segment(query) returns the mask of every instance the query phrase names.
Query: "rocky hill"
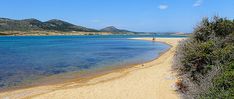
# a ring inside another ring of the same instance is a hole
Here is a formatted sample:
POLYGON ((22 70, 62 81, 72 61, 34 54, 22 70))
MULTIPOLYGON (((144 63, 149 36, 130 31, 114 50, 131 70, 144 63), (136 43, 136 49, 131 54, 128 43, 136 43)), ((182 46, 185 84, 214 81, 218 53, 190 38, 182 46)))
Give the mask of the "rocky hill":
POLYGON ((54 19, 47 21, 43 22, 39 20, 33 18, 29 19, 18 20, 6 18, 0 18, 0 35, 96 35, 101 34, 105 35, 112 34, 136 34, 136 32, 132 32, 127 30, 118 29, 113 26, 107 27, 103 29, 99 30, 94 29, 76 25, 62 20, 54 19))
POLYGON ((99 31, 106 32, 114 32, 118 33, 123 32, 133 32, 131 31, 120 29, 119 29, 113 26, 109 26, 109 27, 104 28, 99 31))

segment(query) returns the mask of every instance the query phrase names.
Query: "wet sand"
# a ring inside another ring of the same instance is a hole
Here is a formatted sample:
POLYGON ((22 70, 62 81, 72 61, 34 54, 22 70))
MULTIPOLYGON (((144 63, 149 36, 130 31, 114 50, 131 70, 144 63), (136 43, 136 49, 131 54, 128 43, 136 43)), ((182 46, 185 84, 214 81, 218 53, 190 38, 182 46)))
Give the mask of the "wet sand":
MULTIPOLYGON (((83 81, 73 81, 60 84, 48 85, 33 87, 0 93, 0 98, 11 99, 31 99, 29 98, 36 99, 176 99, 180 97, 175 91, 174 84, 176 80, 175 73, 171 69, 172 61, 175 50, 178 43, 183 38, 156 38, 155 42, 156 41, 166 43, 172 47, 166 52, 156 59, 150 62, 133 66, 129 68, 115 70, 110 73, 105 74, 90 78, 83 81)), ((134 38, 137 40, 152 40, 152 38, 134 38)))

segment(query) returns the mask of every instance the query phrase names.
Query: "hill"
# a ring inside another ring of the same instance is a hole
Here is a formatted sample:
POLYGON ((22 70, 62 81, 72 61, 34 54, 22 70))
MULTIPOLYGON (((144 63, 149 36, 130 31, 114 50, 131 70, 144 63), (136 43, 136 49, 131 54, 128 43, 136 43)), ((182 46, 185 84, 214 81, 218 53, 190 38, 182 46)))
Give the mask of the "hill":
POLYGON ((17 20, 6 18, 0 18, 0 35, 97 35, 102 34, 100 35, 115 34, 136 34, 136 32, 130 32, 132 31, 118 29, 113 26, 107 27, 103 29, 99 30, 94 29, 76 25, 62 20, 54 19, 44 22, 41 21, 33 18, 29 19, 17 20))
POLYGON ((133 32, 131 31, 120 29, 119 29, 113 26, 109 26, 109 27, 104 28, 99 31, 104 32, 111 32, 115 33, 128 32, 133 32))
POLYGON ((5 18, 0 18, 0 31, 30 31, 34 30, 41 31, 64 31, 62 32, 74 31, 91 32, 97 32, 98 30, 87 28, 80 26, 75 25, 64 21, 55 19, 44 22, 42 22, 36 19, 31 19, 17 20, 5 18))

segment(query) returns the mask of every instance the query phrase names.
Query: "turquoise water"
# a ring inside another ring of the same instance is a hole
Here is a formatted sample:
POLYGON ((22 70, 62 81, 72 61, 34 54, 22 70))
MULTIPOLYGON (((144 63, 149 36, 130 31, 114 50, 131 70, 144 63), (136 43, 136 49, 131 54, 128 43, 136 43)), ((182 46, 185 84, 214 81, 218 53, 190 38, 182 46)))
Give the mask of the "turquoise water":
POLYGON ((120 66, 124 67, 130 64, 134 64, 146 62, 152 60, 158 56, 162 52, 166 51, 169 47, 169 45, 162 44, 162 43, 146 41, 136 40, 130 40, 126 38, 137 37, 140 36, 126 36, 118 35, 116 36, 0 36, 0 89, 11 87, 18 86, 26 81, 36 79, 34 78, 40 79, 48 76, 66 73, 69 72, 76 72, 90 70, 94 70, 98 68, 105 68, 109 66, 120 66))

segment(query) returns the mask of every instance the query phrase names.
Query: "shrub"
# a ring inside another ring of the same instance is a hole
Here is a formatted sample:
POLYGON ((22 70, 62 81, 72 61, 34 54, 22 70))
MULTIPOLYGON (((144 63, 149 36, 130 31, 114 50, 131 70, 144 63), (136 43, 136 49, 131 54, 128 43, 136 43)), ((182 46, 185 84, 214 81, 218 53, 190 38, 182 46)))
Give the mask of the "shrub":
POLYGON ((226 66, 227 67, 225 71, 220 75, 213 80, 214 86, 210 88, 210 90, 206 93, 201 95, 201 98, 207 99, 208 98, 212 99, 214 98, 218 98, 222 99, 220 98, 230 99, 234 97, 234 62, 232 62, 232 63, 226 66))
MULTIPOLYGON (((229 97, 233 98, 233 94, 228 94, 233 92, 234 74, 233 69, 227 69, 230 68, 234 68, 232 62, 234 59, 234 20, 229 20, 225 18, 214 17, 213 19, 204 18, 201 22, 195 29, 191 37, 184 41, 180 43, 176 51, 175 59, 174 64, 174 68, 177 69, 182 80, 180 86, 187 86, 187 91, 182 90, 184 98, 194 98, 200 96, 201 98, 205 97, 207 98, 211 98, 229 97)), ((183 89, 182 87, 178 89, 183 89)))

